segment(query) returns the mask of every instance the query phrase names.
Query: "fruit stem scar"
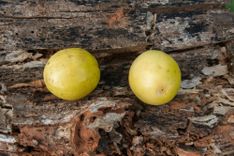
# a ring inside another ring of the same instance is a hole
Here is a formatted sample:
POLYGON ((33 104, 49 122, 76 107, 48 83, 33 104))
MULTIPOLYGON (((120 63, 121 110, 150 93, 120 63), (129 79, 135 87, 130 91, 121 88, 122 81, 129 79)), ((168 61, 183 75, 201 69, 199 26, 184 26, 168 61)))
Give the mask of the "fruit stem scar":
POLYGON ((158 95, 162 95, 164 92, 166 90, 162 87, 158 90, 156 90, 156 94, 158 95))

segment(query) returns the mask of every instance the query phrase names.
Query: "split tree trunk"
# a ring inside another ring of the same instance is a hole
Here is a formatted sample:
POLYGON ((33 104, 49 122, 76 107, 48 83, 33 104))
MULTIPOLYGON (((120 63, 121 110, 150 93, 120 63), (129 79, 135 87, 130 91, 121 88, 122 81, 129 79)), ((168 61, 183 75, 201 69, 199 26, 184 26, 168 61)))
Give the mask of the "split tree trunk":
POLYGON ((158 0, 138 0, 134 1, 120 0, 78 1, 72 0, 44 1, 14 1, 2 0, 0 4, 0 139, 0 155, 90 155, 180 155, 233 155, 234 151, 234 113, 233 77, 234 69, 233 49, 234 35, 234 15, 224 9, 224 2, 219 0, 196 1, 190 0, 180 1, 158 0), (68 47, 82 47, 92 52, 98 59, 102 73, 100 84, 94 92, 83 100, 72 102, 60 100, 53 96, 46 90, 42 78, 43 68, 48 58, 59 49, 68 47), (143 51, 151 48, 164 50, 174 57, 178 62, 182 71, 185 89, 181 90, 176 98, 167 105, 158 107, 146 106, 135 98, 128 86, 127 76, 129 67, 134 58, 143 51), (213 67, 213 74, 204 72, 207 67, 213 67))

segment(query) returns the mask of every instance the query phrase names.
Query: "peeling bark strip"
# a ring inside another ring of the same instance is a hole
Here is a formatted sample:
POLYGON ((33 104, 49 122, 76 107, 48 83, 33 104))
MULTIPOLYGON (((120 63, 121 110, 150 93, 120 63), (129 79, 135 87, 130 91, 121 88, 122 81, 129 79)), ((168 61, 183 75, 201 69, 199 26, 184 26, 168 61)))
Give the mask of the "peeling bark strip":
POLYGON ((205 155, 211 156, 218 155, 234 155, 234 132, 233 77, 227 74, 233 73, 233 66, 234 16, 223 8, 224 0, 187 0, 183 1, 161 0, 138 0, 134 1, 104 0, 95 1, 91 0, 59 0, 55 1, 27 0, 15 1, 1 0, 0 5, 0 155, 13 156, 24 155, 65 155, 98 156, 111 155, 146 156, 205 155), (49 57, 58 50, 67 47, 83 47, 89 50, 98 58, 102 72, 101 81, 95 91, 83 100, 72 102, 60 100, 48 92, 44 85, 42 78, 42 70, 49 57), (138 101, 129 88, 127 76, 130 64, 137 55, 150 48, 160 49, 169 52, 178 62, 183 74, 183 87, 176 98, 167 105, 156 107, 147 106, 138 101))
MULTIPOLYGON (((26 101, 28 98, 14 94, 16 102, 10 101, 14 98, 9 97, 10 103, 13 104, 13 108, 15 113, 12 122, 12 124, 19 127, 20 134, 17 137, 18 143, 23 146, 38 149, 51 155, 66 155, 73 154, 78 155, 85 153, 95 152, 98 146, 100 135, 98 131, 101 129, 109 133, 122 119, 125 115, 125 109, 131 105, 128 99, 115 100, 110 98, 101 98, 90 100, 81 101, 78 103, 60 103, 62 102, 54 103, 46 103, 40 102, 40 106, 26 101)), ((7 139, 11 141, 13 139, 7 139)))

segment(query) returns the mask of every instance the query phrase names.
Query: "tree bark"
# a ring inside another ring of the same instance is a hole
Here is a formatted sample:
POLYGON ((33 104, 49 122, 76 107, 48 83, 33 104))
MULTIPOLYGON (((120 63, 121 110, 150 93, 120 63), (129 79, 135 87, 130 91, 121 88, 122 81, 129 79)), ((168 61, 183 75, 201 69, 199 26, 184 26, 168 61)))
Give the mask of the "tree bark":
POLYGON ((182 1, 155 0, 119 1, 115 0, 83 1, 78 0, 36 1, 11 1, 5 0, 0 2, 0 155, 123 155, 133 156, 150 155, 233 155, 234 143, 233 125, 234 121, 234 92, 233 88, 234 58, 233 48, 234 34, 234 15, 224 9, 224 1, 217 0, 197 1, 190 0, 182 1), (98 86, 92 94, 82 100, 71 102, 58 99, 49 93, 44 84, 42 75, 43 67, 50 56, 58 50, 66 47, 82 47, 89 50, 98 59, 101 71, 101 80, 98 86), (181 89, 175 99, 166 105, 156 107, 148 106, 137 100, 128 86, 128 71, 131 63, 137 55, 148 49, 159 49, 167 52, 176 59, 181 68, 183 81, 181 89))

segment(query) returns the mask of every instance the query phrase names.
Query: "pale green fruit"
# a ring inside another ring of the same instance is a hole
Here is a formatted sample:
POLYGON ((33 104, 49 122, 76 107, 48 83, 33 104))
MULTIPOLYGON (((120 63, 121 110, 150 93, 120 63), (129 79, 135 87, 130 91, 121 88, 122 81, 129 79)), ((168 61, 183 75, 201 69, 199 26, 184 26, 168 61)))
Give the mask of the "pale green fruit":
POLYGON ((135 95, 142 101, 147 104, 156 105, 161 105, 167 103, 173 99, 176 95, 180 87, 181 79, 181 72, 179 67, 176 61, 169 55, 161 51, 154 50, 150 50, 143 53, 137 57, 131 65, 128 78, 130 87, 135 95))
POLYGON ((43 74, 45 83, 49 91, 53 93, 56 96, 62 99, 69 100, 77 100, 82 98, 86 96, 93 91, 96 87, 100 79, 100 70, 97 61, 94 56, 93 56, 87 51, 83 49, 79 48, 69 48, 57 52, 49 59, 44 69, 44 73, 43 74))

